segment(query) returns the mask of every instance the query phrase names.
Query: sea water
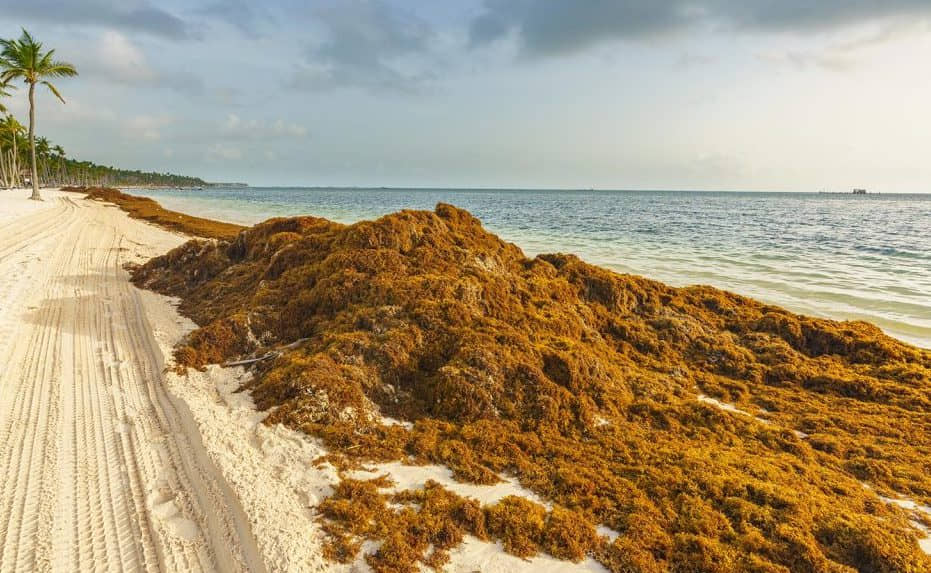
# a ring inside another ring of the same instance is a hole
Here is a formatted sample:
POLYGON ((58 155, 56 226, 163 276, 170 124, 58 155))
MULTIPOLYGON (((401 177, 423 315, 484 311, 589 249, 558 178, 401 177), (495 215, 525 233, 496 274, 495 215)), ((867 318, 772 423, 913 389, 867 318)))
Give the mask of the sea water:
POLYGON ((439 201, 465 208, 482 220, 486 228, 521 247, 530 256, 545 252, 567 252, 619 272, 640 274, 672 285, 709 284, 801 313, 837 319, 860 319, 875 323, 894 337, 931 349, 931 195, 875 194, 868 195, 732 192, 488 190, 440 189, 212 188, 199 191, 135 190, 129 192, 154 197, 167 208, 211 218, 250 224, 275 216, 314 215, 345 223, 369 219, 402 209, 432 209, 439 201))

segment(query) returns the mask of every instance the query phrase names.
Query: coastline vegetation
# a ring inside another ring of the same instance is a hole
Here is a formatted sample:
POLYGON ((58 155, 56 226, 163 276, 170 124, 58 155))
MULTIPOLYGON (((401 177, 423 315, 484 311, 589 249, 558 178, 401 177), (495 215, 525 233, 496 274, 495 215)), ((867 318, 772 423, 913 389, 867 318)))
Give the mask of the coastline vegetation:
POLYGON ((483 508, 434 484, 421 491, 387 494, 387 478, 361 482, 346 474, 335 495, 320 507, 332 559, 352 560, 366 538, 382 544, 367 560, 377 571, 407 571, 416 562, 439 568, 464 534, 501 540, 507 551, 526 557, 542 550, 565 560, 591 556, 613 571, 929 571, 931 560, 919 550, 911 520, 928 520, 894 507, 877 495, 931 503, 931 353, 892 339, 870 324, 810 318, 709 287, 674 288, 640 277, 616 274, 562 253, 527 259, 519 249, 489 233, 469 213, 443 203, 433 212, 406 211, 347 226, 312 217, 269 220, 226 240, 194 240, 133 270, 135 284, 182 299, 180 310, 200 326, 176 349, 176 361, 187 368, 257 356, 249 389, 260 408, 273 410, 267 419, 321 438, 330 450, 329 460, 346 471, 374 462, 434 463, 448 466, 460 481, 489 485, 506 473, 553 505, 550 509, 513 497, 483 508), (411 428, 382 423, 383 415, 412 422, 411 428), (617 532, 616 538, 591 533, 600 524, 617 532), (700 398, 703 394, 734 406, 728 410, 700 398))
POLYGON ((0 39, 0 81, 7 83, 20 78, 28 87, 29 116, 28 127, 28 141, 30 156, 32 194, 30 199, 41 200, 39 188, 35 132, 36 118, 36 109, 35 90, 37 85, 44 86, 63 103, 66 103, 58 89, 50 80, 57 78, 74 77, 78 72, 72 64, 54 59, 55 50, 43 51, 43 45, 32 37, 24 28, 19 39, 0 39))
POLYGON ((78 72, 72 64, 55 59, 55 50, 44 50, 43 45, 24 29, 19 39, 0 39, 0 144, 0 186, 8 188, 24 186, 28 180, 32 188, 32 199, 40 199, 40 186, 117 186, 200 187, 209 185, 200 178, 161 173, 113 168, 67 157, 63 148, 36 134, 36 86, 43 86, 64 104, 64 98, 51 80, 76 76, 78 72), (16 79, 26 83, 29 106, 28 130, 10 113, 3 100, 12 96, 16 79))

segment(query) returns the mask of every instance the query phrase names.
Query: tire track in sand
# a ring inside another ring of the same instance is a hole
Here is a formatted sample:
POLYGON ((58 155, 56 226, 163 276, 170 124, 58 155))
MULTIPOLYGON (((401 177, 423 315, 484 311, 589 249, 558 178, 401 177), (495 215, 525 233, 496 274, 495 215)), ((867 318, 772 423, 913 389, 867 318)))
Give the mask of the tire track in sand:
POLYGON ((136 292, 122 267, 130 226, 140 224, 107 207, 57 194, 54 207, 11 221, 0 233, 0 277, 17 271, 30 283, 24 288, 7 288, 3 322, 14 326, 0 331, 0 348, 9 348, 6 359, 0 357, 0 519, 0 571, 264 571, 241 505, 207 456, 189 412, 162 388, 163 360, 136 292), (7 320, 18 312, 24 320, 7 320), (38 257, 19 256, 27 250, 38 257))

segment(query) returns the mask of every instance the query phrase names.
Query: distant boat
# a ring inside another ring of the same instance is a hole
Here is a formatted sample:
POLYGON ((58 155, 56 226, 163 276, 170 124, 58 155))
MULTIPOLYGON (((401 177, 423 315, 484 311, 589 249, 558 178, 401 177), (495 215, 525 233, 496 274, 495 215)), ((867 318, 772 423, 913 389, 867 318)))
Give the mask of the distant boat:
POLYGON ((863 195, 867 194, 867 190, 865 189, 855 188, 857 189, 853 189, 852 194, 859 195, 863 195))

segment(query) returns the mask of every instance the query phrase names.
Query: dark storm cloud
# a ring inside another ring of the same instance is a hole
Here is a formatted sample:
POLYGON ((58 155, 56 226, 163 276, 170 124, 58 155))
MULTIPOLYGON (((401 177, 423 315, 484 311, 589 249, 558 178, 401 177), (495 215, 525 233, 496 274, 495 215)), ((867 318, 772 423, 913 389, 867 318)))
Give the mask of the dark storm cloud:
POLYGON ((740 29, 771 31, 803 31, 837 26, 875 18, 912 14, 920 16, 931 14, 931 0, 687 0, 589 0, 572 2, 561 0, 485 0, 483 12, 471 22, 470 37, 473 44, 481 45, 515 33, 524 51, 529 54, 542 56, 579 51, 606 40, 633 39, 667 33, 700 22, 724 23, 740 29))
POLYGON ((172 39, 189 39, 194 33, 189 24, 177 16, 153 4, 144 1, 118 0, 111 1, 103 0, 27 0, 0 0, 0 15, 5 19, 16 19, 26 22, 46 22, 65 25, 100 25, 129 31, 142 32, 172 39))

